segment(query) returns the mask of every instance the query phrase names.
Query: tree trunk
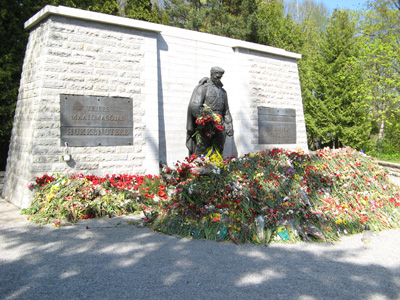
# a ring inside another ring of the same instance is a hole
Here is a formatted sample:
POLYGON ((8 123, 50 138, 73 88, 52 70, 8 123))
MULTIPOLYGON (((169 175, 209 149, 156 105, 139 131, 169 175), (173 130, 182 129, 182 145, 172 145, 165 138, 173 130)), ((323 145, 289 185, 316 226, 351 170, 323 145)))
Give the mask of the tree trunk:
POLYGON ((384 136, 385 123, 382 119, 381 123, 381 127, 380 125, 378 140, 380 141, 383 140, 384 136))

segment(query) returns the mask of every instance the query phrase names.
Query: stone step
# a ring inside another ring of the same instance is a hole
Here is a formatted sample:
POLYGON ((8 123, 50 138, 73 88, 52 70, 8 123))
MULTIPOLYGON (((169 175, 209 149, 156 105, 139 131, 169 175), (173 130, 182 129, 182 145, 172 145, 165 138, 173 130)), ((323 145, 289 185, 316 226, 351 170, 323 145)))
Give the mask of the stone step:
POLYGON ((400 172, 396 171, 398 172, 394 172, 390 170, 389 171, 389 175, 391 175, 396 177, 400 177, 400 172))
POLYGON ((398 177, 400 177, 400 164, 388 162, 380 161, 378 161, 378 164, 383 167, 387 169, 388 170, 390 175, 398 177))

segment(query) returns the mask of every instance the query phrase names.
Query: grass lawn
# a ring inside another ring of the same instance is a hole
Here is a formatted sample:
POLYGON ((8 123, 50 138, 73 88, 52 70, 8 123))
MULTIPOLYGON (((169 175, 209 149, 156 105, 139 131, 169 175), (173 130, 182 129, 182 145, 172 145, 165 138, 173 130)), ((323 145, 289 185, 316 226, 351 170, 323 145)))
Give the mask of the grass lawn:
POLYGON ((376 160, 389 162, 396 163, 400 164, 400 154, 386 154, 378 153, 375 153, 371 154, 367 154, 373 156, 376 160))

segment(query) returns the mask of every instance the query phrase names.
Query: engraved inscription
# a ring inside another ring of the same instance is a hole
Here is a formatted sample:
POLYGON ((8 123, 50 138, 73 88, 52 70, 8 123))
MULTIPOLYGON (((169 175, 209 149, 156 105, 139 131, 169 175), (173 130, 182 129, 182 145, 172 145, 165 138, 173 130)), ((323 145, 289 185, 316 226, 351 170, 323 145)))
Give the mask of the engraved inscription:
POLYGON ((90 112, 109 112, 110 110, 111 109, 107 106, 87 106, 87 110, 90 112))
POLYGON ((279 116, 267 115, 263 115, 263 119, 267 121, 274 122, 295 122, 295 115, 294 117, 288 116, 279 116))
POLYGON ((66 129, 65 136, 89 136, 93 135, 102 136, 128 136, 130 135, 130 131, 129 129, 119 128, 64 128, 66 129))
POLYGON ((259 136, 258 140, 259 144, 296 144, 296 114, 295 109, 272 108, 264 107, 258 107, 258 132, 259 136))
POLYGON ((123 115, 112 115, 114 114, 108 115, 94 115, 90 114, 86 115, 77 114, 73 114, 72 116, 71 114, 71 120, 75 121, 82 120, 101 121, 106 121, 121 122, 125 121, 125 116, 123 115))
POLYGON ((61 145, 67 142, 69 146, 96 146, 100 145, 105 146, 132 145, 133 141, 133 121, 132 100, 128 98, 85 96, 68 95, 60 94, 61 118, 61 145))

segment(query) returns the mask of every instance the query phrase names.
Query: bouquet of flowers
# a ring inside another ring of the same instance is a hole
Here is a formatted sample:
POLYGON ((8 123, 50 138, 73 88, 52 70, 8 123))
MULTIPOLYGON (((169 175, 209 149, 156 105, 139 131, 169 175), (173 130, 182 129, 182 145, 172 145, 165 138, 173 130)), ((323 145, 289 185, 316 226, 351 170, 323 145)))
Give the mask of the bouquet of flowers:
POLYGON ((206 136, 208 137, 214 135, 217 131, 221 131, 225 128, 222 124, 222 119, 221 115, 215 114, 210 107, 204 104, 200 111, 200 115, 195 122, 197 126, 196 132, 194 134, 195 138, 196 136, 196 141, 199 145, 201 142, 201 137, 206 136))

